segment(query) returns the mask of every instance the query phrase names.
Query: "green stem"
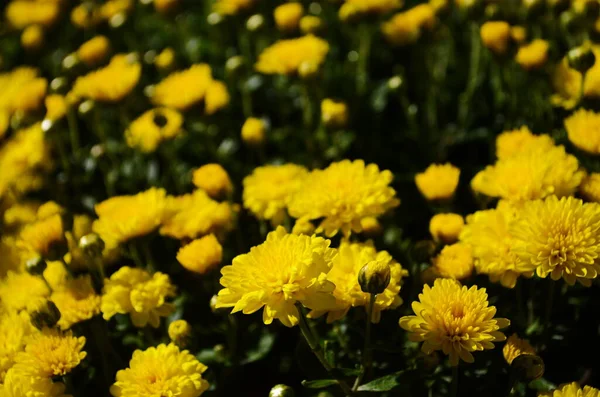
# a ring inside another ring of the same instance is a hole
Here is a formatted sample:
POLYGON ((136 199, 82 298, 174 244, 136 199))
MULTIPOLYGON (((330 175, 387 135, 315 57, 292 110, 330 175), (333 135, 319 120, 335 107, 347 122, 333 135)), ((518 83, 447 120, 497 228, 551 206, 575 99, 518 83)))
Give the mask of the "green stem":
POLYGON ((555 286, 556 282, 552 280, 549 280, 548 294, 547 298, 544 325, 545 328, 549 328, 551 316, 552 315, 553 303, 554 294, 555 286))
POLYGON ((469 68, 468 79, 466 88, 461 97, 460 100, 458 116, 461 127, 465 128, 470 109, 471 99, 478 85, 479 74, 480 74, 479 70, 481 62, 481 46, 479 36, 479 29, 476 24, 472 24, 470 28, 471 34, 471 38, 469 68))
POLYGON ((454 366, 452 366, 452 376, 451 391, 450 396, 453 397, 457 397, 458 395, 458 383, 459 377, 458 364, 454 366))
POLYGON ((229 356, 232 361, 236 361, 235 360, 237 353, 238 329, 238 325, 237 320, 234 315, 230 314, 228 316, 229 330, 228 328, 229 356))
POLYGON ((377 294, 369 294, 369 301, 367 309, 364 346, 363 350, 362 357, 361 371, 356 379, 352 390, 355 391, 357 390, 364 378, 366 374, 370 372, 372 365, 372 352, 370 344, 371 340, 371 333, 373 312, 377 294))
POLYGON ((359 38, 359 51, 358 68, 356 76, 356 80, 357 92, 359 96, 365 93, 368 85, 369 76, 368 71, 368 63, 369 61, 372 43, 372 34, 369 24, 364 23, 359 26, 358 32, 359 38))
POLYGON ((130 258, 135 262, 136 267, 143 268, 144 266, 138 249, 134 242, 130 242, 128 245, 130 258))
POLYGON ((303 105, 303 120, 304 132, 306 139, 306 146, 309 153, 314 153, 315 149, 315 144, 313 134, 313 127, 312 129, 314 115, 313 114, 313 110, 311 98, 309 90, 308 83, 303 82, 302 87, 302 91, 303 99, 302 103, 303 105))
POLYGON ((79 135, 76 116, 74 110, 69 109, 67 113, 67 119, 69 131, 71 150, 74 157, 77 158, 78 153, 80 148, 79 135))

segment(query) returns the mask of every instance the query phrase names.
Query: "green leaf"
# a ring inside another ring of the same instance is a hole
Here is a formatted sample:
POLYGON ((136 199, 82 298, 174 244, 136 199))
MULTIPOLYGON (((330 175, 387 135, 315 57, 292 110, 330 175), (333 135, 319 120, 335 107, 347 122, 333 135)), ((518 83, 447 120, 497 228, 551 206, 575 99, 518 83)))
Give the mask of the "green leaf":
POLYGON ((532 389, 536 390, 539 392, 548 392, 556 388, 556 385, 550 382, 544 378, 539 378, 529 383, 529 388, 532 389))
POLYGON ((305 387, 311 389, 317 389, 326 388, 330 386, 334 385, 338 383, 337 380, 333 379, 323 379, 319 380, 315 380, 311 381, 304 380, 300 383, 305 387))
POLYGON ((388 391, 394 389, 402 384, 400 381, 403 374, 405 374, 401 371, 396 373, 384 376, 362 385, 358 389, 358 391, 373 392, 379 392, 388 391))
POLYGON ((241 361, 242 365, 257 361, 265 357, 271 350, 273 346, 275 339, 275 334, 264 332, 261 337, 256 348, 252 349, 248 351, 245 359, 241 361))

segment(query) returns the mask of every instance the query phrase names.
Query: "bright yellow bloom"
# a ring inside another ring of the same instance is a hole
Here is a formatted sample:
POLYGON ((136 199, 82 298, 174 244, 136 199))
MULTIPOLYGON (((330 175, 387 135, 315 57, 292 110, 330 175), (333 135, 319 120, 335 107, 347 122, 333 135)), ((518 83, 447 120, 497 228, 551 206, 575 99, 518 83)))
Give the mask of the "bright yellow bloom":
POLYGON ((90 275, 83 275, 76 278, 68 280, 65 285, 60 288, 53 291, 50 300, 53 301, 62 315, 57 325, 62 329, 67 329, 79 322, 87 320, 100 313, 100 309, 101 297, 95 293, 90 275))
POLYGON ((184 342, 188 338, 190 337, 192 330, 191 325, 186 321, 182 319, 173 321, 169 324, 168 331, 169 338, 175 343, 179 345, 184 342))
POLYGON ((230 100, 230 96, 228 92, 225 84, 221 81, 213 80, 208 87, 206 94, 205 101, 205 113, 209 115, 213 114, 217 111, 225 107, 229 104, 230 100))
POLYGON ((527 38, 527 31, 525 27, 521 26, 511 26, 510 31, 510 36, 512 40, 519 44, 523 43, 527 38))
POLYGON ((64 288, 67 283, 69 276, 67 270, 61 261, 47 261, 47 266, 43 273, 43 278, 47 281, 49 285, 52 290, 56 290, 64 288))
POLYGON ((171 74, 156 85, 152 97, 152 102, 157 105, 173 108, 179 110, 186 110, 206 97, 210 86, 214 82, 210 66, 206 64, 194 64, 189 69, 182 71, 178 71, 171 74))
POLYGON ((534 135, 527 126, 522 126, 520 129, 505 131, 496 137, 496 155, 498 159, 504 159, 527 151, 536 147, 550 148, 554 146, 554 141, 550 136, 545 134, 541 135, 534 135))
POLYGON ((213 234, 209 234, 199 239, 193 241, 181 248, 180 249, 177 254, 177 259, 180 264, 188 270, 201 274, 205 274, 217 266, 222 260, 222 246, 213 234))
POLYGON ((5 278, 6 274, 10 271, 18 273, 24 270, 24 265, 30 254, 16 243, 16 238, 10 235, 5 235, 0 238, 0 258, 3 258, 0 262, 0 279, 5 278))
POLYGON ((584 178, 584 179, 579 187, 579 192, 582 197, 587 201, 594 202, 600 202, 600 173, 592 173, 584 178))
POLYGON ((100 6, 99 10, 100 16, 106 20, 110 20, 114 16, 121 13, 127 13, 132 10, 134 5, 132 0, 109 0, 100 6))
POLYGON ((329 51, 329 44, 322 39, 311 35, 307 35, 299 38, 284 40, 279 41, 264 50, 260 55, 255 67, 257 71, 267 74, 296 74, 303 65, 310 65, 318 68, 324 61, 326 56, 329 51))
POLYGON ((104 319, 108 320, 117 314, 129 314, 133 324, 137 327, 144 327, 149 324, 156 329, 160 324, 160 317, 166 317, 174 311, 174 305, 166 302, 167 299, 175 296, 175 287, 171 282, 168 275, 158 272, 152 275, 145 270, 125 266, 121 268, 105 281, 101 304, 101 309, 104 319))
POLYGON ((111 395, 115 397, 137 397, 160 396, 199 397, 209 386, 208 382, 202 378, 202 374, 208 368, 186 350, 182 351, 174 344, 161 344, 156 347, 151 347, 143 351, 138 350, 134 352, 128 368, 117 372, 116 381, 110 388, 111 395))
POLYGON ((410 332, 409 337, 411 341, 424 342, 421 349, 426 355, 438 350, 449 356, 452 367, 458 365, 459 359, 472 364, 474 358, 471 352, 494 348, 493 342, 502 341, 506 339, 505 335, 498 330, 509 326, 509 320, 502 318, 495 318, 496 308, 489 305, 485 288, 479 288, 473 286, 469 289, 453 279, 437 279, 432 287, 425 285, 418 302, 413 302, 412 306, 415 316, 406 316, 401 318, 399 323, 402 328, 410 332))
POLYGON ((590 154, 596 155, 600 154, 600 113, 596 113, 585 109, 580 109, 567 118, 564 122, 568 135, 569 140, 578 148, 590 154))
POLYGON ((37 211, 40 206, 38 202, 32 201, 24 201, 22 202, 18 202, 12 205, 4 211, 3 218, 3 225, 8 228, 19 228, 27 224, 35 222, 37 218, 37 211))
POLYGON ((302 221, 324 218, 317 229, 316 233, 324 233, 328 236, 334 236, 340 229, 345 236, 349 236, 352 231, 357 232, 362 231, 361 220, 366 217, 376 217, 399 205, 395 190, 389 186, 393 178, 393 174, 387 170, 381 172, 376 164, 365 165, 363 160, 345 160, 331 164, 325 170, 314 170, 306 178, 301 188, 292 197, 287 209, 291 216, 302 221))
MULTIPOLYGON (((23 227, 19 235, 20 243, 29 250, 43 256, 48 254, 52 245, 64 240, 63 220, 61 216, 62 208, 58 207, 58 212, 50 212, 44 215, 44 210, 49 206, 45 205, 39 208, 36 221, 23 227)), ((45 204, 57 204, 52 201, 45 204)))
POLYGON ((44 282, 40 277, 31 275, 27 273, 16 273, 8 270, 6 278, 0 280, 0 301, 5 309, 11 311, 17 311, 26 309, 43 301, 50 295, 50 291, 44 282))
POLYGON ((81 45, 77 51, 77 55, 80 60, 88 66, 93 66, 97 64, 105 58, 110 50, 110 42, 106 37, 102 35, 98 35, 87 41, 81 45))
POLYGON ((382 25, 382 31, 386 39, 392 44, 398 46, 406 45, 416 42, 424 30, 429 30, 433 28, 436 22, 435 9, 429 4, 420 4, 408 10, 396 14, 388 21, 382 25))
POLYGON ((448 245, 444 247, 438 256, 433 259, 433 264, 437 272, 441 277, 462 280, 469 277, 473 271, 473 257, 470 245, 462 243, 455 243, 457 244, 448 245))
POLYGON ((216 0, 213 6, 214 11, 220 14, 227 15, 234 15, 240 13, 240 12, 249 8, 255 3, 255 0, 216 0))
POLYGON ((55 329, 44 328, 41 332, 33 333, 28 340, 24 351, 17 354, 15 358, 15 364, 13 368, 16 374, 28 375, 32 377, 50 378, 56 376, 63 376, 71 372, 73 368, 77 367, 86 356, 86 352, 82 350, 86 340, 85 336, 75 337, 70 330, 65 332, 55 329))
POLYGON ((446 244, 451 244, 457 241, 460 234, 464 226, 464 220, 461 215, 452 213, 443 213, 441 214, 437 214, 431 218, 429 225, 429 231, 435 241, 440 241, 446 244))
POLYGON ((37 330, 32 325, 29 315, 25 312, 7 311, 0 313, 0 384, 4 382, 7 371, 13 366, 16 354, 23 351, 28 337, 37 330))
POLYGON ((328 308, 313 310, 308 316, 315 318, 327 313, 327 322, 332 322, 344 317, 351 307, 369 306, 370 294, 362 291, 359 282, 359 272, 367 263, 375 261, 384 266, 389 266, 391 275, 389 284, 383 292, 377 295, 371 320, 375 323, 380 322, 381 311, 396 308, 402 304, 402 300, 399 295, 403 277, 408 276, 408 271, 395 261, 387 251, 377 251, 372 244, 350 243, 343 239, 338 250, 338 255, 334 257, 331 269, 326 278, 336 286, 333 292, 335 299, 334 305, 328 308))
POLYGON ((347 124, 348 118, 348 111, 347 106, 344 102, 340 102, 327 98, 321 102, 321 119, 323 123, 327 126, 334 127, 343 127, 347 124))
POLYGON ((13 0, 7 5, 5 12, 6 18, 11 25, 18 29, 23 29, 31 25, 51 26, 57 19, 60 12, 60 8, 58 2, 46 1, 13 0))
POLYGON ((481 28, 480 34, 483 45, 490 49, 492 51, 497 54, 503 54, 507 51, 510 38, 510 26, 507 22, 501 21, 490 21, 484 23, 481 28))
POLYGON ((313 15, 306 15, 301 18, 299 23, 300 29, 303 34, 314 34, 318 32, 322 28, 324 24, 321 18, 313 15))
POLYGON ((548 58, 549 43, 545 40, 537 39, 527 45, 521 46, 516 55, 516 62, 522 67, 527 70, 539 69, 541 67, 545 64, 548 58))
POLYGON ((304 9, 301 3, 295 2, 290 2, 279 5, 275 8, 274 13, 274 17, 277 28, 281 31, 288 32, 294 31, 298 29, 299 22, 302 17, 304 13, 304 9))
POLYGON ((170 68, 174 64, 175 60, 175 52, 171 47, 167 47, 158 54, 154 60, 154 63, 158 69, 165 70, 170 68))
POLYGON ((600 205, 595 203, 584 203, 580 200, 572 197, 564 197, 560 199, 552 196, 544 200, 536 200, 525 203, 516 223, 512 225, 511 231, 515 238, 515 252, 522 261, 536 268, 537 276, 544 278, 550 275, 553 280, 557 280, 562 277, 571 286, 577 281, 586 286, 591 286, 591 280, 596 278, 600 269, 600 205))
POLYGON ((232 313, 241 311, 245 314, 250 314, 260 310, 264 305, 263 318, 264 324, 271 324, 274 319, 278 319, 289 328, 299 323, 299 314, 296 305, 297 301, 312 310, 325 310, 335 303, 333 292, 336 286, 326 279, 337 251, 328 247, 331 241, 314 236, 287 234, 284 228, 280 226, 268 235, 264 243, 251 249, 249 253, 236 256, 232 265, 222 268, 221 284, 224 288, 218 292, 217 307, 233 307, 232 313))
POLYGON ((403 0, 345 0, 345 2, 339 10, 339 16, 341 20, 345 21, 356 16, 368 14, 385 14, 403 6, 403 0))
POLYGON ((231 194, 233 190, 233 185, 227 173, 223 167, 216 163, 210 163, 200 167, 193 172, 193 182, 195 186, 205 191, 209 196, 214 197, 231 194))
POLYGON ((61 119, 65 116, 68 110, 68 104, 65 97, 57 94, 48 95, 45 99, 46 113, 45 119, 49 120, 54 121, 61 119))
POLYGON ((241 137, 244 142, 250 145, 259 145, 263 143, 265 139, 266 126, 263 120, 258 118, 250 117, 244 123, 242 127, 241 133, 241 137))
MULTIPOLYGON (((566 56, 556 67, 553 77, 553 85, 556 92, 551 98, 551 102, 556 106, 560 106, 566 109, 572 109, 578 104, 581 98, 582 73, 570 67, 566 56)), ((596 98, 600 97, 600 61, 597 60, 600 58, 600 46, 592 45, 591 49, 595 57, 596 61, 592 67, 586 72, 584 84, 583 95, 586 98, 596 98)))
POLYGON ((283 165, 269 165, 255 168, 250 176, 244 177, 243 184, 244 187, 243 196, 244 207, 251 211, 258 219, 271 220, 272 224, 277 225, 282 223, 286 214, 286 209, 293 195, 301 188, 302 184, 308 173, 304 167, 293 164, 285 164, 283 165))
POLYGON ((53 382, 50 378, 34 377, 15 372, 15 370, 9 370, 5 379, 4 384, 0 383, 0 396, 5 397, 70 397, 64 394, 65 390, 65 385, 61 382, 53 382))
POLYGON ((133 60, 128 56, 124 54, 116 54, 107 66, 87 74, 87 75, 77 78, 71 91, 68 95, 74 102, 82 98, 87 98, 102 102, 117 102, 124 98, 134 89, 138 82, 141 74, 141 66, 139 62, 133 60))
POLYGON ((169 210, 173 215, 166 219, 160 229, 160 233, 174 238, 181 239, 185 238, 194 239, 200 236, 210 233, 217 233, 231 229, 234 215, 232 206, 226 202, 220 203, 211 199, 204 190, 198 189, 191 194, 170 198, 168 205, 169 210))
POLYGON ((133 121, 125 133, 125 138, 129 147, 136 148, 145 153, 154 152, 162 141, 174 138, 181 133, 181 129, 183 122, 183 117, 178 111, 167 108, 156 108, 147 111, 133 121))
POLYGON ((81 4, 75 7, 74 7, 71 13, 70 19, 73 24, 78 27, 84 29, 90 28, 95 26, 102 21, 102 17, 98 9, 94 5, 91 8, 89 4, 81 4))
POLYGON ((519 338, 517 334, 512 334, 508 339, 505 344, 503 348, 503 355, 506 361, 510 365, 514 359, 523 354, 530 354, 535 355, 536 353, 532 346, 531 346, 527 340, 519 338))
POLYGON ((38 25, 30 25, 22 32, 21 39, 21 45, 27 50, 31 50, 31 51, 39 49, 43 45, 44 41, 44 30, 38 25))
MULTIPOLYGON (((40 108, 43 102, 47 89, 47 80, 38 76, 38 70, 30 67, 20 67, 6 73, 0 73, 0 87, 2 87, 0 94, 0 111, 8 116, 18 111, 32 111, 40 108)), ((3 129, 0 133, 2 136, 3 129)))
POLYGON ((92 227, 94 232, 100 235, 108 247, 113 247, 130 239, 148 234, 155 230, 167 216, 167 198, 165 189, 151 188, 135 195, 119 196, 114 196, 96 205, 95 210, 99 218, 94 222, 92 227))
POLYGON ((600 390, 597 389, 590 386, 586 386, 582 388, 577 382, 572 382, 572 383, 561 385, 555 390, 551 392, 542 393, 538 394, 538 397, 600 397, 600 390))
POLYGON ((424 172, 416 174, 415 181, 417 186, 422 195, 428 200, 446 200, 452 197, 458 185, 461 170, 449 163, 444 164, 431 164, 424 172))

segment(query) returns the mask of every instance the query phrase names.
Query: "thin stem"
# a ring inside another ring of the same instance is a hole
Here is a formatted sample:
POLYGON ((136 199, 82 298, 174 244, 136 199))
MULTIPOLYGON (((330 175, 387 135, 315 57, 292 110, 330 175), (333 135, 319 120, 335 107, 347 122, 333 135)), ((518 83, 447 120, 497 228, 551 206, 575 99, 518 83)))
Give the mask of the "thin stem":
POLYGON ((452 366, 452 376, 451 391, 450 396, 453 397, 457 397, 458 395, 458 381, 459 375, 458 364, 454 366, 452 366))
POLYGON ((238 330, 238 324, 237 320, 234 315, 230 314, 228 316, 228 322, 229 326, 228 331, 229 353, 229 357, 234 362, 237 354, 238 330))
POLYGON ((129 253, 130 257, 134 262, 136 266, 136 267, 143 268, 144 266, 143 262, 142 262, 140 254, 138 249, 134 242, 130 242, 129 245, 129 253))
POLYGON ((77 158, 79 151, 80 146, 79 139, 79 133, 78 129, 76 116, 74 110, 69 109, 67 113, 67 119, 69 131, 71 150, 74 157, 77 158))
POLYGON ((369 75, 368 72, 368 64, 370 56, 372 41, 372 33, 369 25, 365 23, 360 25, 358 30, 359 38, 359 51, 358 68, 356 76, 357 93, 360 95, 364 94, 367 88, 369 75))
POLYGON ((546 308, 544 323, 545 328, 549 328, 550 321, 552 313, 553 305, 554 291, 556 282, 552 280, 549 280, 548 295, 547 297, 546 308))
POLYGON ((465 128, 468 115, 469 115, 471 99, 478 85, 479 72, 481 61, 481 45, 479 41, 479 30, 476 24, 472 24, 470 29, 471 33, 471 39, 469 67, 467 86, 460 99, 459 110, 458 116, 461 127, 465 128))
POLYGON ((352 390, 356 391, 360 385, 366 374, 369 373, 372 366, 372 352, 370 344, 371 340, 371 335, 372 319, 374 307, 376 299, 377 294, 370 294, 369 299, 367 310, 364 345, 362 357, 361 371, 356 379, 352 390))

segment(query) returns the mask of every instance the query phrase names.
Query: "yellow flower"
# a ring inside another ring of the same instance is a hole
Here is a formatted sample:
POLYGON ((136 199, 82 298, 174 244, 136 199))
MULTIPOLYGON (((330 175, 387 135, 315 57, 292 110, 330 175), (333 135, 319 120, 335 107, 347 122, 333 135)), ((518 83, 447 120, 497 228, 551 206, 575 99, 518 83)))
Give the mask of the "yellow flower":
POLYGON ((212 163, 200 167, 193 172, 193 182, 195 186, 205 191, 209 196, 214 197, 231 194, 233 190, 233 185, 227 173, 220 164, 212 163))
MULTIPOLYGON (((566 109, 572 109, 578 104, 581 98, 582 73, 570 67, 566 56, 556 67, 553 77, 553 85, 556 92, 551 98, 551 102, 556 106, 560 106, 566 109)), ((583 96, 586 98, 596 98, 600 97, 600 61, 597 60, 600 58, 600 46, 592 45, 591 49, 595 57, 596 61, 592 67, 586 72, 583 90, 583 96)))
POLYGON ((205 101, 205 110, 206 114, 210 115, 221 109, 225 107, 229 104, 230 100, 230 96, 228 92, 225 84, 221 81, 213 80, 208 87, 206 94, 205 101))
POLYGON ((244 142, 250 145, 259 145, 263 143, 265 139, 266 127, 264 121, 258 118, 250 117, 244 123, 242 127, 241 133, 241 137, 244 142))
POLYGON ((303 34, 314 34, 318 32, 323 26, 323 21, 319 17, 312 15, 306 15, 301 18, 299 23, 300 29, 303 34))
POLYGON ((460 173, 461 170, 449 163, 444 164, 431 164, 424 172, 416 174, 415 181, 417 186, 422 195, 428 200, 446 200, 452 197, 458 185, 460 173))
POLYGON ((290 3, 285 3, 276 7, 274 11, 274 17, 277 28, 281 31, 285 32, 289 32, 294 31, 298 29, 299 22, 302 17, 304 13, 304 9, 301 3, 295 2, 288 2, 290 3))
POLYGON ((554 146, 554 142, 550 136, 545 134, 541 135, 533 135, 527 126, 522 126, 520 129, 505 131, 496 137, 496 155, 498 159, 504 159, 527 151, 536 147, 551 148, 554 146))
POLYGON ((255 0, 216 0, 213 5, 214 11, 220 14, 227 15, 234 15, 240 13, 240 12, 249 8, 255 3, 255 0))
POLYGON ((549 44, 546 40, 536 39, 527 45, 521 46, 516 55, 516 62, 522 67, 527 70, 539 69, 541 67, 546 63, 548 56, 549 44))
POLYGON ((600 113, 596 113, 585 109, 580 109, 567 118, 564 122, 568 135, 569 140, 578 148, 590 154, 596 155, 600 154, 600 113))
POLYGON ((160 233, 174 238, 181 239, 185 238, 194 239, 200 236, 210 233, 215 233, 231 229, 233 222, 233 211, 232 207, 228 202, 220 203, 213 200, 208 196, 204 190, 198 189, 191 194, 170 198, 168 206, 173 215, 166 219, 160 229, 160 233))
POLYGON ((344 160, 332 164, 324 170, 314 170, 306 178, 302 186, 292 197, 288 206, 288 210, 291 216, 303 220, 312 220, 324 218, 317 229, 316 233, 324 233, 328 236, 334 236, 340 229, 345 236, 349 236, 352 231, 357 232, 362 231, 361 220, 366 217, 377 217, 399 204, 395 190, 389 186, 393 178, 392 172, 386 170, 381 172, 376 164, 365 165, 363 160, 344 160))
POLYGON ((579 192, 582 197, 587 201, 594 202, 600 202, 600 173, 593 173, 587 176, 586 176, 579 187, 579 192))
POLYGON ((315 227, 310 221, 306 220, 300 220, 296 221, 292 229, 292 233, 295 234, 313 235, 315 232, 315 227))
POLYGON ((285 164, 283 165, 269 165, 255 168, 250 176, 244 177, 243 184, 244 187, 243 196, 244 207, 254 214, 258 219, 271 220, 272 224, 277 225, 281 224, 285 218, 287 206, 289 203, 293 194, 297 192, 301 187, 304 179, 308 173, 304 167, 293 164, 285 164))
POLYGON ((374 261, 390 268, 390 282, 382 293, 377 294, 371 320, 375 323, 380 322, 381 311, 396 308, 402 304, 402 300, 399 295, 403 277, 407 276, 408 272, 385 251, 376 251, 372 243, 365 244, 357 243, 351 243, 343 239, 338 250, 338 255, 334 257, 331 269, 326 278, 336 286, 333 292, 335 303, 330 307, 314 310, 308 316, 315 318, 327 313, 327 322, 332 322, 344 317, 351 307, 369 306, 370 294, 362 291, 359 282, 359 272, 365 264, 374 261))
POLYGON ((441 214, 437 214, 431 218, 429 225, 429 231, 435 241, 440 241, 446 244, 451 244, 457 241, 460 234, 464 226, 464 220, 461 215, 452 213, 443 213, 441 214))
POLYGON ((382 31, 386 39, 392 44, 398 46, 410 44, 416 42, 423 31, 432 29, 436 22, 435 9, 429 4, 420 4, 406 11, 396 14, 388 21, 382 24, 382 31))
POLYGON ((23 351, 28 337, 36 331, 32 324, 29 316, 26 312, 8 311, 0 312, 0 385, 5 381, 6 373, 13 365, 16 354, 23 351))
POLYGON ((343 102, 338 102, 328 98, 325 98, 321 103, 321 117, 322 121, 326 126, 335 127, 343 127, 346 125, 348 118, 348 112, 347 105, 343 102))
POLYGON ((553 280, 557 280, 562 277, 571 286, 577 281, 586 286, 591 286, 591 280, 596 278, 600 269, 600 205, 595 203, 584 203, 580 200, 570 197, 557 198, 552 196, 544 200, 536 200, 525 203, 517 221, 512 226, 511 231, 515 238, 515 252, 522 261, 536 268, 537 276, 544 278, 550 275, 553 280))
POLYGON ((339 16, 341 20, 345 21, 356 16, 368 14, 385 14, 403 6, 403 0, 345 0, 345 2, 339 10, 339 16))
POLYGON ((94 232, 100 235, 108 247, 112 247, 136 237, 142 236, 150 233, 158 227, 167 215, 167 199, 165 189, 151 188, 135 195, 119 196, 114 196, 96 205, 95 210, 99 218, 94 222, 92 227, 94 232))
POLYGON ((157 84, 152 95, 152 102, 157 105, 173 108, 179 110, 186 110, 206 97, 210 86, 214 82, 210 66, 206 64, 194 64, 189 69, 182 71, 174 72, 157 84))
POLYGON ((267 74, 296 74, 303 65, 310 65, 318 68, 324 61, 326 56, 329 51, 329 44, 324 40, 311 35, 307 35, 299 38, 284 40, 279 41, 264 50, 260 55, 255 67, 257 71, 267 74))
POLYGON ((176 344, 180 345, 186 341, 191 335, 192 328, 188 322, 182 319, 173 321, 169 324, 168 331, 169 338, 176 344))
POLYGON ((44 281, 40 277, 31 275, 27 273, 17 273, 9 270, 6 277, 0 280, 0 301, 5 309, 9 311, 16 311, 23 310, 44 301, 50 295, 50 291, 44 281))
POLYGON ((222 260, 222 246, 213 234, 209 234, 199 239, 193 241, 181 248, 180 249, 177 254, 177 259, 180 264, 188 270, 201 274, 205 274, 217 266, 222 260))
POLYGON ((525 27, 521 26, 512 26, 510 29, 510 36, 512 40, 519 44, 523 43, 526 40, 527 36, 527 31, 525 27))
POLYGON ((23 29, 31 25, 51 26, 57 19, 60 12, 60 8, 58 2, 18 0, 13 0, 7 5, 5 12, 6 18, 11 25, 18 29, 23 29))
POLYGON ((12 205, 4 211, 3 218, 3 225, 8 228, 18 228, 30 223, 36 222, 37 216, 37 211, 39 207, 39 203, 32 201, 25 201, 23 202, 18 202, 12 205))
POLYGON ((241 311, 245 314, 250 314, 260 310, 264 305, 263 318, 264 324, 271 324, 274 319, 278 319, 289 328, 299 323, 299 314, 296 305, 297 301, 312 310, 325 310, 336 302, 333 293, 335 285, 326 279, 332 264, 332 260, 337 252, 329 247, 330 241, 314 236, 287 234, 284 228, 280 226, 268 235, 264 243, 251 249, 249 253, 236 256, 232 265, 222 268, 221 284, 224 288, 218 292, 217 307, 233 307, 232 313, 241 311))
POLYGON ((421 350, 426 354, 439 350, 450 357, 451 366, 458 366, 459 358, 468 363, 472 363, 474 358, 471 352, 494 348, 493 342, 502 341, 506 339, 505 335, 498 330, 509 326, 509 320, 502 318, 495 318, 496 308, 489 305, 485 288, 479 288, 473 286, 469 289, 453 279, 437 279, 432 287, 425 285, 418 302, 413 302, 412 307, 416 315, 402 317, 399 323, 402 328, 410 332, 409 337, 411 341, 424 342, 421 350))
POLYGON ((47 266, 43 273, 43 277, 48 283, 48 284, 52 290, 62 289, 66 286, 69 275, 66 268, 61 261, 47 261, 47 266))
POLYGON ((87 320, 100 313, 100 309, 101 297, 95 293, 90 275, 84 275, 73 279, 69 279, 63 287, 53 291, 50 300, 55 303, 62 316, 57 325, 62 329, 67 329, 77 323, 87 320))
POLYGON ((102 102, 117 102, 124 98, 134 89, 138 82, 141 74, 141 65, 136 61, 132 60, 129 56, 122 54, 117 54, 111 60, 109 64, 105 67, 89 73, 87 75, 77 78, 71 91, 68 95, 74 102, 80 98, 87 98, 102 102))
POLYGON ((86 356, 86 352, 82 350, 86 340, 85 336, 75 337, 70 330, 65 332, 54 329, 44 328, 41 332, 32 334, 28 339, 25 350, 16 355, 13 370, 18 374, 27 375, 34 377, 50 378, 56 376, 63 376, 67 374, 77 367, 86 356))
POLYGON ((175 62, 175 52, 171 47, 167 47, 158 54, 154 60, 155 65, 158 69, 165 70, 169 69, 175 62))
POLYGON ((600 397, 600 390, 597 389, 590 386, 586 386, 582 388, 577 382, 572 382, 572 383, 561 385, 555 390, 551 392, 542 393, 538 394, 538 397, 600 397))
POLYGON ((74 25, 80 28, 87 29, 95 26, 102 21, 102 17, 99 11, 95 6, 88 3, 84 3, 77 6, 73 8, 70 19, 73 24, 74 25))
POLYGON ((7 110, 0 108, 0 139, 4 137, 5 134, 8 129, 10 122, 10 115, 7 110))
POLYGON ((490 21, 484 23, 481 28, 480 34, 483 45, 495 53, 500 55, 506 53, 510 39, 510 26, 507 22, 501 21, 490 21))
POLYGON ((175 287, 171 282, 168 275, 158 272, 152 275, 145 270, 124 266, 112 275, 110 279, 106 279, 101 304, 101 309, 104 319, 108 320, 117 314, 129 314, 132 322, 138 328, 144 327, 149 324, 156 329, 160 324, 160 317, 166 317, 174 311, 174 305, 166 302, 167 299, 175 296, 175 287))
POLYGON ((0 396, 5 397, 68 397, 65 393, 65 385, 61 382, 54 382, 49 378, 33 377, 15 372, 15 370, 9 370, 5 379, 4 384, 0 383, 0 396))
POLYGON ((107 20, 118 14, 127 13, 132 10, 134 5, 132 0, 109 0, 100 6, 99 11, 101 17, 107 20))
POLYGON ((508 338, 503 349, 503 354, 506 361, 510 366, 514 359, 523 354, 530 354, 535 355, 536 353, 532 346, 526 340, 519 338, 517 334, 514 334, 508 338))
POLYGON ((183 117, 178 111, 167 108, 156 108, 147 111, 133 121, 125 133, 125 138, 129 147, 136 148, 145 153, 154 152, 161 142, 175 137, 180 133, 183 122, 183 117))
POLYGON ((106 37, 102 35, 98 35, 87 41, 81 45, 77 51, 77 55, 80 60, 88 66, 93 66, 97 64, 105 58, 110 50, 110 42, 106 37))
POLYGON ((452 245, 448 245, 444 247, 438 256, 433 259, 433 264, 438 274, 445 278, 450 278, 458 280, 462 280, 469 277, 473 271, 473 257, 470 245, 462 243, 457 243, 452 245))
POLYGON ((43 45, 44 41, 44 31, 41 26, 37 25, 29 25, 23 32, 21 36, 21 45, 27 50, 37 50, 43 45))
POLYGON ((29 253, 16 244, 16 238, 10 235, 5 235, 0 238, 0 258, 3 258, 0 262, 0 279, 5 278, 6 274, 10 271, 18 273, 24 270, 25 261, 28 259, 29 253))
MULTIPOLYGON (((19 235, 20 243, 29 250, 43 256, 48 254, 53 244, 58 243, 64 240, 64 234, 62 217, 60 212, 53 212, 49 213, 45 217, 42 211, 44 211, 44 205, 38 208, 37 221, 23 227, 19 235)), ((56 204, 52 202, 50 204, 56 204)))
POLYGON ((154 6, 157 12, 161 13, 162 14, 166 14, 173 10, 179 4, 179 0, 154 0, 154 6))
POLYGON ((151 347, 143 351, 138 350, 134 352, 128 368, 117 372, 116 381, 110 388, 111 395, 115 397, 137 397, 160 396, 199 397, 209 386, 208 382, 202 378, 202 374, 208 368, 186 350, 182 351, 174 344, 161 344, 156 347, 151 347))
POLYGON ((47 85, 46 79, 39 77, 36 69, 29 67, 19 67, 10 72, 0 74, 0 85, 3 89, 0 93, 0 111, 8 116, 18 111, 31 111, 40 108, 46 95, 47 85))
POLYGON ((68 110, 68 104, 64 96, 56 94, 51 94, 53 95, 49 95, 45 98, 46 114, 45 119, 49 120, 54 121, 61 119, 65 116, 68 110))

